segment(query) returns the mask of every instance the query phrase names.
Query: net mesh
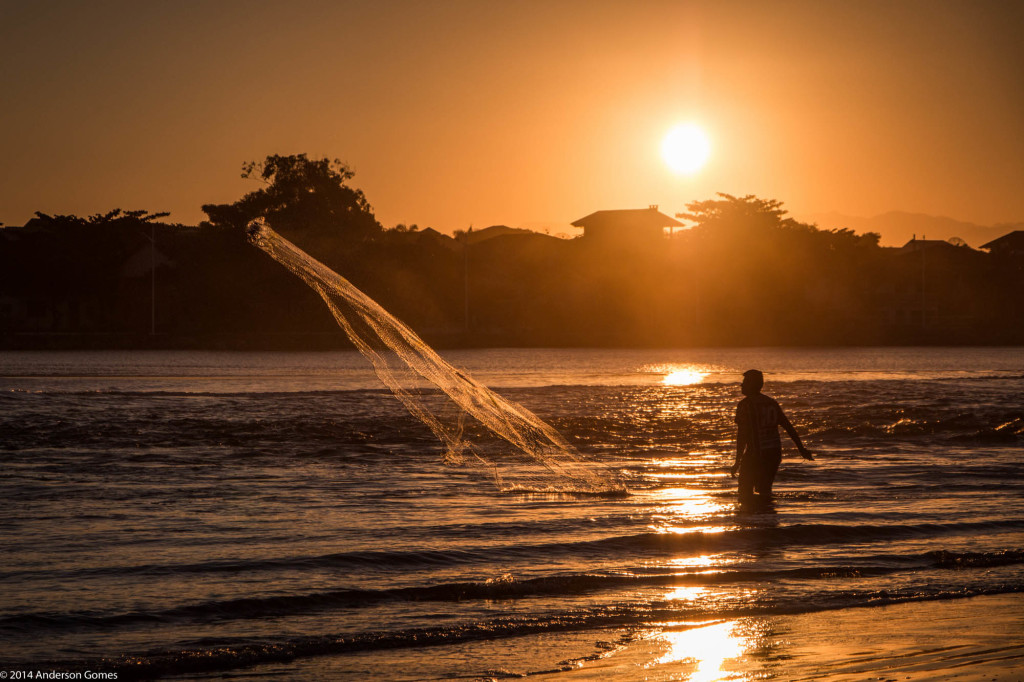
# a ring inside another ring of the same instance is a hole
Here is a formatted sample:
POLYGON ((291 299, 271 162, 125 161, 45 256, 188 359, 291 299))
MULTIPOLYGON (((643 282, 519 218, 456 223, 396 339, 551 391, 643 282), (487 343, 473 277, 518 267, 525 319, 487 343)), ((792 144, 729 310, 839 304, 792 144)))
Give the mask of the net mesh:
POLYGON ((371 363, 378 378, 404 404, 408 411, 427 426, 445 447, 443 462, 452 466, 475 467, 493 476, 496 486, 505 491, 607 493, 624 492, 624 485, 613 471, 579 453, 558 431, 521 405, 502 397, 448 363, 403 323, 344 278, 271 229, 262 219, 249 224, 248 240, 311 286, 324 301, 357 350, 371 363))

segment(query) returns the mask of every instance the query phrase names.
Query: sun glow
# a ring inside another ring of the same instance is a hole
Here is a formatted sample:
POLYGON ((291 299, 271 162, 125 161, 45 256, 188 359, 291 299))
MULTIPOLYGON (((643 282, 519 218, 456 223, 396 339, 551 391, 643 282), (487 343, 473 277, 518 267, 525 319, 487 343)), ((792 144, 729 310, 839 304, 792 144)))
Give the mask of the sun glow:
POLYGON ((661 665, 686 661, 691 663, 693 670, 686 679, 690 682, 710 682, 723 679, 734 679, 734 675, 723 669, 726 661, 742 656, 745 650, 744 641, 735 635, 736 622, 724 621, 698 627, 688 627, 680 631, 666 630, 661 636, 668 646, 668 651, 652 665, 661 665))
POLYGON ((711 143, 707 134, 698 126, 694 124, 681 124, 672 128, 663 139, 661 149, 662 155, 669 168, 679 174, 691 174, 701 169, 708 160, 711 150, 711 143))
POLYGON ((707 373, 694 370, 678 370, 670 373, 665 376, 662 383, 669 386, 684 386, 700 384, 707 375, 707 373))

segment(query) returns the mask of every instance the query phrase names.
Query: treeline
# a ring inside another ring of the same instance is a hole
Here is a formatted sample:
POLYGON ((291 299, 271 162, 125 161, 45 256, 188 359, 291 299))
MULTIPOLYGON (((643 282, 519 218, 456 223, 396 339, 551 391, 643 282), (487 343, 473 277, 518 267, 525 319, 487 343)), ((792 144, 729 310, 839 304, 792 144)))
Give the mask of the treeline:
POLYGON ((38 214, 24 226, 0 229, 0 342, 6 348, 103 347, 310 349, 347 347, 347 341, 316 294, 244 239, 249 221, 264 217, 276 230, 343 275, 432 342, 441 345, 518 345, 613 346, 1024 343, 1024 317, 1018 299, 1024 280, 1020 261, 943 242, 915 242, 902 249, 881 248, 876 234, 824 229, 791 220, 778 201, 724 195, 689 205, 685 218, 695 226, 663 239, 639 241, 624 232, 618 240, 563 239, 508 229, 464 233, 457 240, 429 229, 401 226, 384 230, 363 193, 351 185, 352 173, 338 160, 276 155, 244 166, 242 175, 262 181, 262 186, 233 203, 202 206, 208 219, 196 227, 165 222, 167 214, 117 210, 89 217, 38 214))

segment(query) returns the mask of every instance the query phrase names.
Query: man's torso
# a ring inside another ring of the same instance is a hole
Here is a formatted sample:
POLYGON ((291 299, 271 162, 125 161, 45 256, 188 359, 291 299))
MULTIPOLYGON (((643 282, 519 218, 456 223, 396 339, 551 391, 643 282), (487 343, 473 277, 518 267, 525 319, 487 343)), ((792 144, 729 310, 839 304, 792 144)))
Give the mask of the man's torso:
POLYGON ((759 395, 742 399, 737 408, 736 420, 739 428, 747 432, 751 450, 763 452, 781 450, 781 439, 779 433, 779 428, 781 416, 781 409, 776 401, 760 393, 759 395))

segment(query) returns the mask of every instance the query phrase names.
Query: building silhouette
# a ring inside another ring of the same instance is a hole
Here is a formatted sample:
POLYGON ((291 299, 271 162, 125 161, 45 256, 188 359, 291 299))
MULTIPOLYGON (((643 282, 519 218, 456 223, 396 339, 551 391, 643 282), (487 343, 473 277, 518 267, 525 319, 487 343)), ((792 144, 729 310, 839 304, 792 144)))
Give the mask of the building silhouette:
POLYGON ((684 223, 660 212, 655 204, 643 209, 599 210, 575 221, 571 225, 584 229, 583 238, 589 244, 620 245, 638 245, 656 243, 667 235, 676 227, 685 227, 684 223))

